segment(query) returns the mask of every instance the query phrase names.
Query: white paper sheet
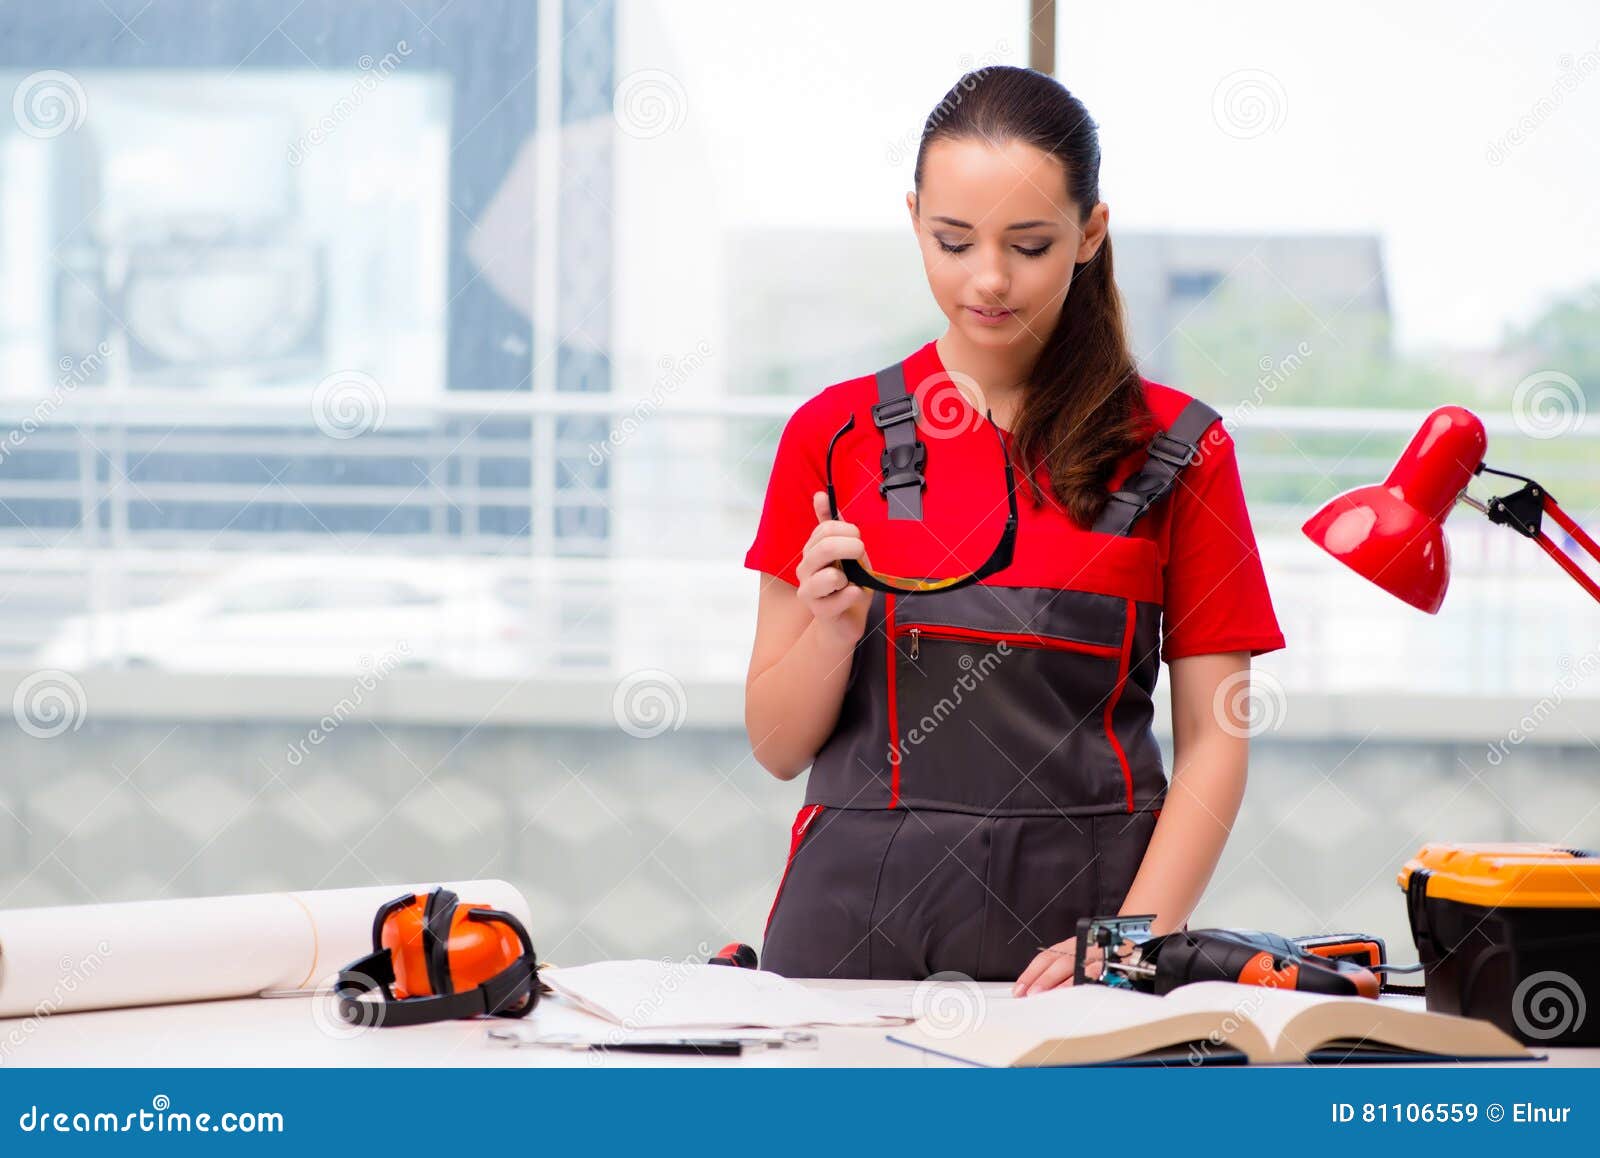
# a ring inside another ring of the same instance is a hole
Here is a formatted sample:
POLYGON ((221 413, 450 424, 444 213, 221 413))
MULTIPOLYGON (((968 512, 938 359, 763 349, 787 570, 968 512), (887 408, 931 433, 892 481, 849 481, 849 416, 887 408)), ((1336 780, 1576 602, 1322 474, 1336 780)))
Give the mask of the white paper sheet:
POLYGON ((881 991, 870 991, 859 1001, 850 991, 816 992, 774 973, 723 966, 643 960, 623 960, 541 970, 541 979, 557 992, 588 1011, 629 1029, 766 1027, 785 1028, 818 1025, 894 1026, 911 1021, 909 1011, 901 1012, 904 1001, 897 1001, 891 1009, 881 991))

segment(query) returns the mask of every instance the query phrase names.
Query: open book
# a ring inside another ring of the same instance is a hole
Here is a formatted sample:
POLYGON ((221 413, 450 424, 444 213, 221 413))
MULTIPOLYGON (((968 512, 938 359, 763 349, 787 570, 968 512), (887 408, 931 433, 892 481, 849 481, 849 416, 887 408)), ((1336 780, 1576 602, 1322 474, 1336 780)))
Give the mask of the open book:
POLYGON ((1102 1064, 1212 1064, 1454 1060, 1533 1060, 1538 1057, 1489 1021, 1411 1009, 1362 997, 1334 997, 1212 980, 1182 986, 1162 997, 1098 984, 1070 986, 1023 998, 996 995, 956 1034, 927 1022, 893 1031, 889 1039, 970 1063, 991 1066, 1048 1066, 1102 1064))

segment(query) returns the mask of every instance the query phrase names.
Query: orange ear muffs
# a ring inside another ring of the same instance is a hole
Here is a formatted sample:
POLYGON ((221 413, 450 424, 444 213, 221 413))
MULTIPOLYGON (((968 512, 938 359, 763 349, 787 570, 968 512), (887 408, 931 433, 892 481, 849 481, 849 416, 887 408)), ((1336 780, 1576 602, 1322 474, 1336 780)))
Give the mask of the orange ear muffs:
POLYGON ((426 894, 408 894, 379 906, 372 929, 373 952, 343 968, 333 986, 341 1018, 352 1024, 399 1026, 478 1016, 525 1017, 538 1002, 536 955, 526 930, 514 915, 479 904, 461 905, 452 891, 439 886, 426 894), (383 1001, 361 1001, 361 995, 382 990, 383 1001))

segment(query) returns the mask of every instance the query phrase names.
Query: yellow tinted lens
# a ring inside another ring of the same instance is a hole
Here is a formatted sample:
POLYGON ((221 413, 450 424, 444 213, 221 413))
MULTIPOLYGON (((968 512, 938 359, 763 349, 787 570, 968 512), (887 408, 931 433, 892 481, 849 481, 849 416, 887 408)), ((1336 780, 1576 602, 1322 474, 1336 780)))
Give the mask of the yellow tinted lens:
POLYGON ((886 574, 867 568, 868 573, 875 579, 899 590, 914 593, 940 590, 960 582, 968 577, 965 575, 931 580, 905 578, 886 574))

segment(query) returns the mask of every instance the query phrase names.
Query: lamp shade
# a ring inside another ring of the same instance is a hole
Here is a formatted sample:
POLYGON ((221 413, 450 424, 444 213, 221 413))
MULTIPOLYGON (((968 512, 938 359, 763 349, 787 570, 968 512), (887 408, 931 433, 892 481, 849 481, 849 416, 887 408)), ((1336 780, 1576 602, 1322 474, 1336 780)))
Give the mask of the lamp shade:
POLYGON ((1486 433, 1480 418, 1462 407, 1444 406, 1432 412, 1416 432, 1383 483, 1357 487, 1334 498, 1303 524, 1302 531, 1315 543, 1363 577, 1426 613, 1437 613, 1449 583, 1450 557, 1443 524, 1456 500, 1481 465, 1486 451, 1486 433))

